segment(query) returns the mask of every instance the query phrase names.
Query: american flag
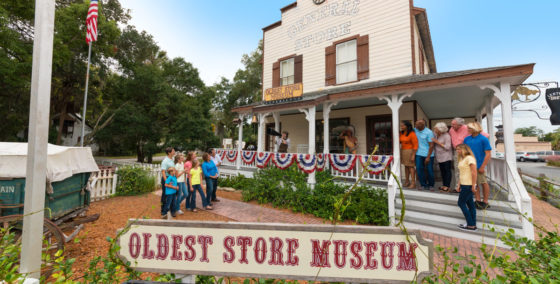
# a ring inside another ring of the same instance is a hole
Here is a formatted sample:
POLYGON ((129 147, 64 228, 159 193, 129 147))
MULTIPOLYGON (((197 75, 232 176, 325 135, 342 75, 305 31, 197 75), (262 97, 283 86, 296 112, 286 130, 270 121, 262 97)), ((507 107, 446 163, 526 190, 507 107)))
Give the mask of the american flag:
POLYGON ((91 0, 86 20, 86 26, 87 30, 86 37, 86 41, 88 44, 93 41, 97 41, 97 29, 98 7, 98 0, 91 0))

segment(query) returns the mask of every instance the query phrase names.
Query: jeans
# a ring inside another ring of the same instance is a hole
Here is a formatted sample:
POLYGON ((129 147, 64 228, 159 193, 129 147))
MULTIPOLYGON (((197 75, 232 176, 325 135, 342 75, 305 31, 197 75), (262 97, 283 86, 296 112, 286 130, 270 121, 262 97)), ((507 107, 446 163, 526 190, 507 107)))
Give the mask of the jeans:
POLYGON ((456 151, 454 149, 453 156, 453 173, 455 180, 455 185, 454 187, 456 188, 460 186, 459 181, 460 183, 460 176, 458 166, 458 159, 456 151))
POLYGON ((163 207, 165 203, 165 180, 162 174, 161 180, 161 184, 160 182, 161 186, 162 192, 160 203, 160 204, 162 208, 163 211, 163 207))
POLYGON ((216 191, 217 193, 218 182, 218 178, 214 178, 216 179, 212 179, 213 189, 212 193, 212 197, 211 199, 212 201, 216 201, 217 200, 216 191))
POLYGON ((179 182, 178 185, 179 190, 177 192, 177 198, 175 204, 175 211, 181 210, 180 209, 180 204, 181 204, 183 200, 187 199, 188 195, 188 191, 185 182, 179 182))
POLYGON ((461 185, 460 188, 461 189, 457 204, 460 208, 462 212, 465 217, 467 224, 467 226, 476 226, 476 208, 473 199, 472 185, 461 185))
POLYGON ((197 190, 201 198, 203 206, 204 207, 208 206, 207 199, 204 193, 200 184, 194 184, 196 185, 192 185, 193 189, 193 192, 190 192, 189 198, 190 200, 190 204, 188 208, 188 209, 192 209, 191 210, 196 208, 196 192, 197 190))
POLYGON ((163 194, 164 198, 164 203, 162 207, 161 214, 162 215, 167 215, 168 211, 171 210, 171 214, 175 217, 176 211, 173 205, 174 203, 176 194, 171 194, 167 195, 163 194))
POLYGON ((451 161, 447 161, 440 163, 439 164, 443 182, 443 186, 449 188, 451 183, 452 175, 451 169, 452 165, 452 161, 450 160, 451 161))
POLYGON ((418 179, 418 180, 422 187, 433 187, 435 183, 433 167, 434 161, 434 157, 431 157, 429 162, 426 166, 425 161, 426 157, 425 157, 417 155, 415 157, 415 161, 418 179), (427 173, 428 175, 426 178, 425 174, 425 170, 427 169, 427 173))
POLYGON ((207 177, 205 178, 206 184, 206 195, 207 203, 210 205, 212 205, 212 197, 214 189, 214 179, 212 178, 207 177))

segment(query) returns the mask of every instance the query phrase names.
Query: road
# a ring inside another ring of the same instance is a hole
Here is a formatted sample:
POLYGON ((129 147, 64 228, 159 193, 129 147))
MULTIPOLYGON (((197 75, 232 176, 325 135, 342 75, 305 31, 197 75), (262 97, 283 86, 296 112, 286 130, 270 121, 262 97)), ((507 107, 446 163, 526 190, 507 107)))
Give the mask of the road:
POLYGON ((556 167, 554 167, 546 166, 546 163, 525 162, 517 162, 518 168, 520 168, 522 172, 535 176, 539 176, 541 174, 545 174, 547 177, 560 181, 560 168, 556 167))

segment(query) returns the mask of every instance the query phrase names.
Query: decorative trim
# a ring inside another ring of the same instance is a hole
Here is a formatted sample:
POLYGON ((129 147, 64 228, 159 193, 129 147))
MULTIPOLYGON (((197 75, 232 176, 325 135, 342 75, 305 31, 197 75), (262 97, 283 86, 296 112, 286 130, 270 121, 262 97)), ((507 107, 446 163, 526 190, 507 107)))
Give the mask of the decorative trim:
POLYGON ((278 21, 270 25, 263 28, 262 27, 263 32, 265 32, 275 28, 281 26, 282 22, 281 20, 279 21, 278 21))
POLYGON ((297 2, 298 1, 294 2, 280 9, 282 14, 283 13, 284 13, 293 8, 297 7, 297 2))

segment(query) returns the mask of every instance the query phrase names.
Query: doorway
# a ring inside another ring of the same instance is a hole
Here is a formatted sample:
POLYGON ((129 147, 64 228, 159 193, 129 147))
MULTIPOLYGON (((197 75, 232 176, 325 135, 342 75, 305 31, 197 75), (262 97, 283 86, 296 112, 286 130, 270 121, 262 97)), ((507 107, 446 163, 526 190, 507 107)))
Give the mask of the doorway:
POLYGON ((377 144, 379 147, 376 153, 378 155, 392 155, 393 153, 392 145, 393 141, 392 134, 392 119, 391 115, 379 115, 375 116, 366 116, 366 124, 367 154, 371 154, 377 144))

